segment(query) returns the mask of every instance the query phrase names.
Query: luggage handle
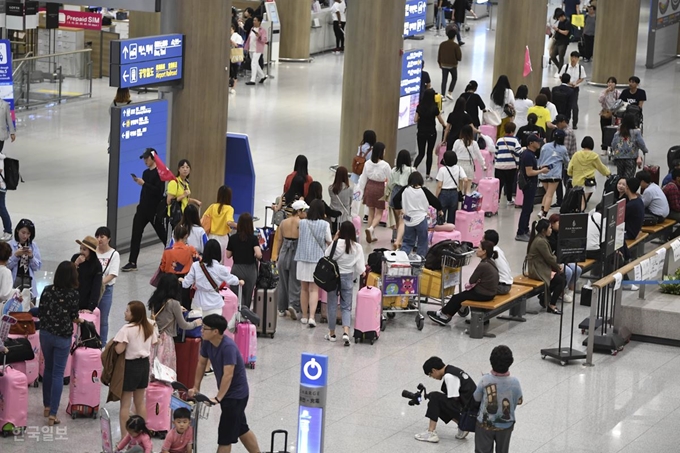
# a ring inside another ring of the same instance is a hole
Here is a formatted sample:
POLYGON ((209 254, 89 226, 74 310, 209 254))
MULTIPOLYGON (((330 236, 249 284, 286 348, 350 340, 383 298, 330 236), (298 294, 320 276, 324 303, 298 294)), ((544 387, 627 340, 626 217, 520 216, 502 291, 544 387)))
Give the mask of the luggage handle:
POLYGON ((287 447, 288 445, 288 432, 285 430, 274 430, 271 435, 271 444, 270 453, 277 453, 277 451, 274 448, 275 436, 278 434, 284 434, 284 449, 279 451, 278 452, 278 453, 288 453, 287 447))

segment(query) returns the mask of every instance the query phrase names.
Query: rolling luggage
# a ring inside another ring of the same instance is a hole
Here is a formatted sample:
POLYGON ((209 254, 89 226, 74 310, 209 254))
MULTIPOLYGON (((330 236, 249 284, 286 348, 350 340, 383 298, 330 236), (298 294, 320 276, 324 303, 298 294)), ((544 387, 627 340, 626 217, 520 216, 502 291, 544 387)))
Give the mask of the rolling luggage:
POLYGON ((497 127, 492 125, 484 124, 479 127, 479 130, 481 134, 486 135, 492 138, 492 139, 496 138, 497 134, 497 127))
POLYGON ((499 206, 500 182, 498 178, 486 178, 482 179, 479 183, 477 190, 482 196, 481 210, 483 210, 488 217, 498 214, 499 206))
POLYGON ((257 328, 257 334, 263 336, 269 336, 273 339, 276 332, 278 315, 277 310, 277 289, 256 288, 254 307, 255 312, 260 318, 260 322, 257 328))
POLYGON ((39 333, 37 332, 28 336, 14 335, 9 334, 8 338, 15 339, 27 339, 33 351, 34 357, 26 361, 18 362, 14 365, 14 368, 22 372, 27 376, 28 384, 30 386, 38 387, 39 365, 40 348, 39 333))
POLYGON ((462 236, 461 232, 457 230, 451 231, 435 231, 431 234, 430 239, 430 246, 431 246, 445 240, 449 240, 460 241, 462 240, 462 236))
POLYGON ((154 436, 164 439, 167 433, 171 428, 171 408, 170 410, 171 397, 173 390, 171 386, 162 382, 156 381, 150 382, 146 390, 146 409, 147 415, 146 422, 146 426, 154 436))
POLYGON ((72 365, 69 386, 69 401, 66 411, 74 420, 79 416, 96 418, 99 410, 101 390, 100 377, 102 373, 101 349, 82 347, 78 347, 72 353, 72 365))
POLYGON ((362 230, 361 225, 361 220, 359 216, 357 215, 353 215, 351 220, 353 225, 354 225, 356 232, 357 242, 359 241, 361 232, 362 230))
POLYGON ((649 172, 651 176, 652 182, 658 185, 659 185, 660 179, 660 167, 655 165, 647 165, 649 166, 644 166, 643 170, 649 172))
POLYGON ((289 453, 288 446, 288 432, 285 430, 274 430, 271 435, 271 442, 270 449, 268 453, 289 453), (275 436, 278 434, 284 434, 283 446, 283 450, 275 450, 275 436))
POLYGON ((198 364, 201 342, 201 338, 186 338, 184 342, 175 342, 177 370, 177 381, 189 388, 193 388, 195 381, 195 375, 198 364))
MULTIPOLYGON (((92 322, 95 325, 97 333, 101 333, 100 326, 101 322, 100 321, 100 316, 101 316, 99 308, 94 308, 93 313, 89 313, 83 312, 79 313, 79 317, 84 320, 92 322)), ((76 331, 75 328, 76 325, 74 323, 74 332, 76 331)))
MULTIPOLYGON (((183 338, 201 338, 201 325, 190 330, 185 331, 179 327, 177 327, 177 331, 178 337, 183 338)), ((200 310, 192 310, 188 312, 183 312, 183 315, 186 321, 189 322, 202 318, 202 314, 200 310)))
POLYGON ((610 148, 615 134, 618 130, 618 126, 606 126, 603 133, 603 146, 610 148))
POLYGON ((484 221, 485 213, 481 209, 480 211, 457 211, 456 218, 457 228, 461 233, 462 241, 471 243, 475 247, 479 246, 484 234, 484 221))
POLYGON ((370 341, 371 345, 379 338, 381 329, 381 291, 375 287, 367 286, 358 291, 356 306, 356 315, 354 333, 355 344, 359 341, 370 341))
MULTIPOLYGON (((243 358, 245 366, 254 369, 257 355, 257 329, 255 325, 246 320, 237 324, 235 335, 235 342, 243 358)), ((239 308, 241 308, 243 299, 242 292, 242 287, 239 286, 239 308)))
POLYGON ((24 430, 27 426, 28 398, 28 382, 25 374, 7 365, 3 361, 3 365, 0 369, 0 425, 3 437, 12 434, 17 430, 24 430))
POLYGON ((447 145, 446 144, 442 144, 438 149, 437 147, 437 163, 438 169, 442 168, 444 165, 442 162, 445 153, 447 149, 447 145))
POLYGON ((520 208, 522 207, 523 201, 523 192, 519 187, 517 184, 516 190, 515 197, 514 201, 515 207, 520 208))
MULTIPOLYGON (((220 295, 224 298, 224 305, 222 309, 222 316, 229 322, 235 315, 239 308, 238 297, 228 288, 227 288, 220 291, 220 295)), ((226 329, 225 335, 234 340, 234 334, 230 331, 226 329)))

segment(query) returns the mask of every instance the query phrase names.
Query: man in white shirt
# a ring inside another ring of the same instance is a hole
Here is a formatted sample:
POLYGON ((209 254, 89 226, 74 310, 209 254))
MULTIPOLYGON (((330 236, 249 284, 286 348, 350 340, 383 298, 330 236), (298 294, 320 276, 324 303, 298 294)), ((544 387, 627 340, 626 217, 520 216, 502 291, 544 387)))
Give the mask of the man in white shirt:
POLYGON ((570 62, 562 67, 559 72, 560 75, 566 73, 570 75, 571 77, 569 85, 575 90, 572 99, 572 113, 571 117, 573 130, 577 130, 579 109, 578 105, 578 101, 580 86, 585 80, 587 76, 586 72, 582 65, 579 64, 580 56, 579 51, 573 51, 570 55, 570 62))
POLYGON ((499 273, 499 284, 497 294, 502 295, 508 294, 510 291, 513 283, 513 279, 509 263, 502 250, 498 247, 499 235, 497 231, 493 230, 486 230, 484 234, 483 240, 489 241, 494 244, 494 250, 499 256, 494 260, 499 273))
POLYGON ((647 171, 644 170, 637 173, 636 177, 640 182, 641 195, 645 208, 645 214, 651 214, 657 218, 657 223, 664 221, 670 212, 668 200, 661 188, 656 183, 652 182, 651 174, 647 171))
POLYGON ((331 15, 333 19, 333 27, 336 39, 336 47, 333 52, 344 52, 344 51, 346 16, 346 5, 344 0, 336 0, 330 9, 331 15))

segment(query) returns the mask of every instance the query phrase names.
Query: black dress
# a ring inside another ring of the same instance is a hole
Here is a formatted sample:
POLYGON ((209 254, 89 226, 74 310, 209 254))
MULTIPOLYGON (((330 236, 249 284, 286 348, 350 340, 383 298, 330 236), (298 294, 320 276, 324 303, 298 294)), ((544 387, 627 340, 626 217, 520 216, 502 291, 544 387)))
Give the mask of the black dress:
MULTIPOLYGON (((78 279, 79 285, 78 290, 80 298, 79 309, 93 311, 99 304, 103 273, 102 267, 97 257, 95 252, 91 252, 90 258, 78 266, 78 279)), ((70 261, 74 263, 80 254, 74 254, 70 261)))

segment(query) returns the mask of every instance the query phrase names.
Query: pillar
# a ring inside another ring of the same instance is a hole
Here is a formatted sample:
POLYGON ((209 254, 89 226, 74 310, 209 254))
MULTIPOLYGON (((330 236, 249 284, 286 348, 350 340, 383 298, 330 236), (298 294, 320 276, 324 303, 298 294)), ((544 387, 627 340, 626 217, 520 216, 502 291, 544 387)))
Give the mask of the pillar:
POLYGON ((635 68, 641 0, 599 0, 597 4, 597 24, 595 37, 593 65, 591 82, 597 84, 605 84, 609 77, 614 76, 620 84, 625 84, 630 76, 634 75, 635 68))
POLYGON ((304 61, 308 61, 310 57, 311 12, 311 2, 308 0, 278 0, 276 4, 278 9, 281 26, 281 32, 279 48, 279 56, 281 60, 304 61))
MULTIPOLYGON (((545 46, 545 27, 548 11, 546 2, 533 0, 500 1, 497 6, 497 19, 494 61, 493 86, 500 75, 507 75, 514 91, 521 85, 527 85, 531 100, 537 96, 542 86, 542 63, 545 46), (526 48, 529 47, 532 71, 527 77, 523 76, 526 48)), ((467 49, 463 47, 464 56, 467 49)))
POLYGON ((171 122, 171 140, 169 168, 174 171, 179 160, 185 158, 190 161, 192 168, 190 179, 192 197, 209 204, 214 201, 218 187, 224 184, 228 101, 228 71, 230 47, 231 0, 203 0, 197 1, 175 0, 163 0, 162 33, 181 33, 185 35, 185 52, 183 73, 184 85, 182 89, 174 89, 169 97, 172 101, 171 122))
POLYGON ((161 24, 160 13, 133 11, 129 11, 129 38, 135 38, 158 35, 161 34, 161 24))
POLYGON ((393 163, 396 153, 401 67, 401 51, 403 44, 403 31, 405 11, 405 0, 372 0, 370 1, 353 1, 348 5, 343 76, 343 85, 339 163, 349 169, 365 130, 370 129, 376 132, 378 140, 386 145, 385 161, 393 163), (376 11, 381 12, 376 23, 376 11))

